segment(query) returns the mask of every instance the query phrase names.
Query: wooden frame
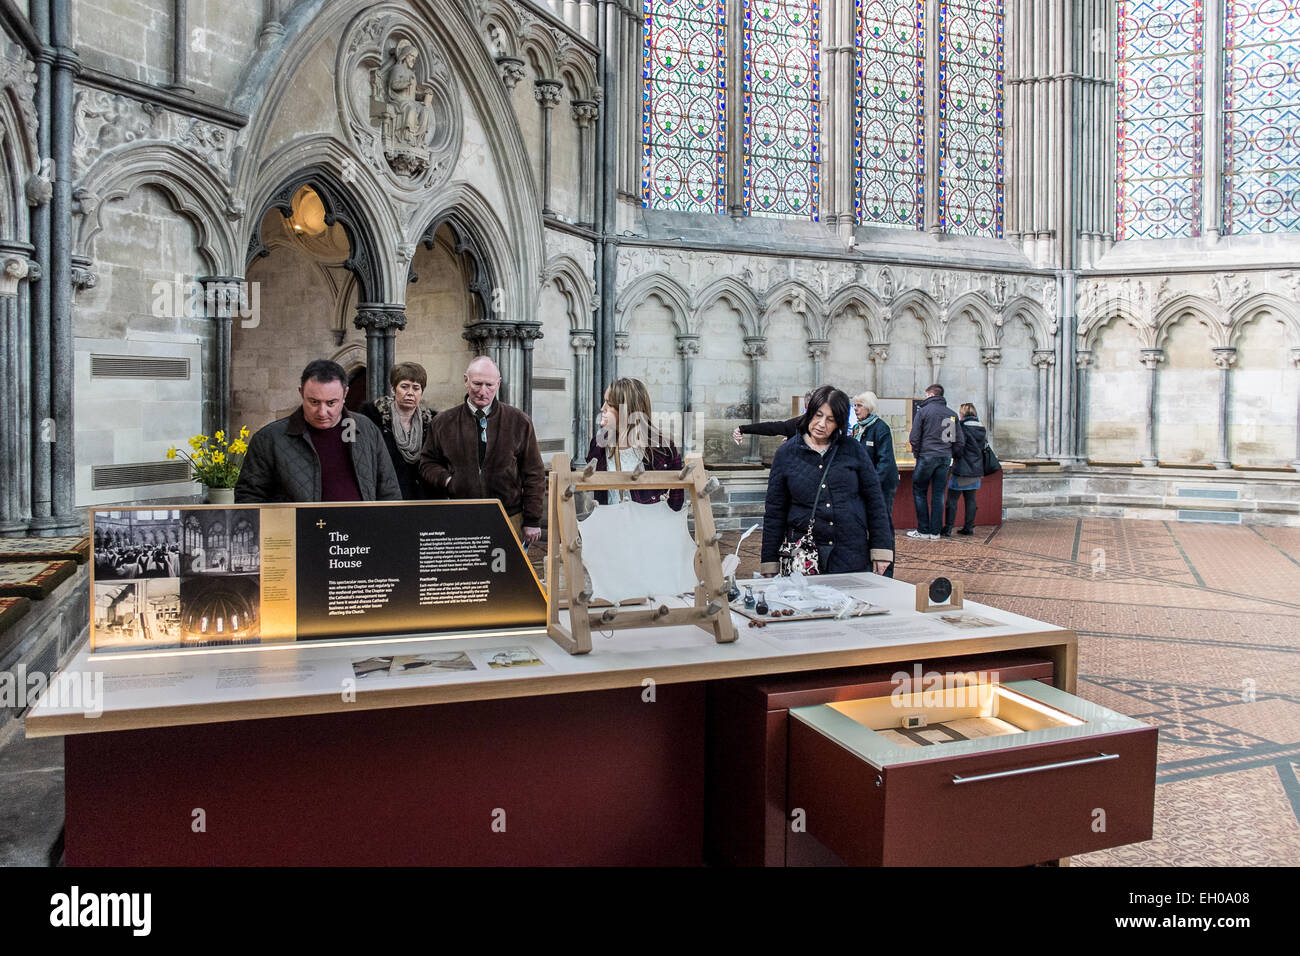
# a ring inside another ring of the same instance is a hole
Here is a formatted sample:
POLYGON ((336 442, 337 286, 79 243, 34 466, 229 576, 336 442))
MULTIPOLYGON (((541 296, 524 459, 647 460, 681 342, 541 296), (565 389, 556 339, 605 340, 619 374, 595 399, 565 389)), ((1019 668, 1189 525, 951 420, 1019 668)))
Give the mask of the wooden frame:
POLYGON ((931 604, 929 597, 929 588, 931 580, 916 583, 916 611, 923 613, 942 612, 963 609, 963 588, 961 581, 951 581, 952 589, 948 602, 941 604, 931 604))
POLYGON ((553 458, 548 487, 548 538, 546 559, 547 634, 570 654, 586 654, 592 650, 591 633, 593 628, 608 630, 650 626, 695 625, 712 632, 717 643, 731 643, 738 635, 730 613, 715 526, 709 501, 709 481, 700 456, 690 456, 680 472, 647 472, 641 465, 633 472, 597 472, 593 461, 582 471, 573 471, 569 457, 561 453, 553 458), (576 512, 576 494, 581 491, 633 490, 687 490, 695 523, 697 588, 693 607, 669 609, 665 604, 653 609, 624 610, 614 607, 591 610, 591 595, 583 591, 586 577, 576 512), (563 565, 564 590, 571 626, 566 629, 560 620, 561 602, 558 573, 563 565))

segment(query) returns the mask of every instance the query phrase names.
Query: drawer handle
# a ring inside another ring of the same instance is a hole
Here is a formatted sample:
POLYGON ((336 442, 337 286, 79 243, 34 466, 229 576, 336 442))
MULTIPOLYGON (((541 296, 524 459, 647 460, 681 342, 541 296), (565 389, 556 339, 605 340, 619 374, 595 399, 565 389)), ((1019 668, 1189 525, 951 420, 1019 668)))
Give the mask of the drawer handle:
POLYGON ((1102 753, 1096 756, 1026 768, 990 773, 967 777, 953 775, 953 784, 961 784, 1025 774, 1034 773, 1067 767, 1118 759, 1118 754, 1102 753))

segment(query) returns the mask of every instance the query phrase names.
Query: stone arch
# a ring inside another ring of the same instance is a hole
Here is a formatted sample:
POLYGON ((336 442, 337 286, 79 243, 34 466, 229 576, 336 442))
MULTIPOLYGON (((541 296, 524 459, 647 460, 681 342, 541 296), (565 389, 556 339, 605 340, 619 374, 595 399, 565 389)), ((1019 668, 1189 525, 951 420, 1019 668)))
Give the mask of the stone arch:
POLYGON ((165 143, 148 142, 129 144, 101 155, 82 179, 74 195, 82 207, 74 247, 75 253, 93 260, 94 237, 104 228, 103 216, 109 204, 123 200, 142 185, 155 186, 165 195, 173 211, 187 219, 195 228, 198 237, 197 249, 211 275, 242 275, 244 264, 237 252, 238 247, 232 223, 239 216, 227 188, 214 169, 180 149, 165 143))
POLYGON ((1116 320, 1121 320, 1133 328, 1137 333, 1143 348, 1155 348, 1155 339, 1154 330, 1137 311, 1120 302, 1111 302, 1107 309, 1100 310, 1087 318, 1079 327, 1077 333, 1080 351, 1090 351, 1095 348, 1097 340, 1106 327, 1116 320))
POLYGON ((320 198, 325 210, 326 225, 337 223, 342 226, 349 240, 350 255, 343 265, 357 276, 361 303, 402 301, 391 296, 404 294, 404 288, 395 288, 384 264, 393 258, 382 246, 379 238, 381 232, 366 211, 368 207, 357 194, 342 182, 331 168, 323 163, 315 163, 291 173, 281 180, 258 206, 248 250, 247 262, 266 253, 260 235, 263 218, 274 208, 287 218, 292 212, 292 199, 303 186, 310 186, 320 198))
POLYGON ((549 260, 541 276, 543 288, 549 283, 554 284, 566 303, 566 310, 571 330, 591 329, 593 321, 592 314, 596 307, 597 293, 594 282, 572 256, 561 254, 549 260))
POLYGON ((761 337, 763 323, 759 320, 763 310, 758 299, 750 288, 734 276, 725 276, 713 282, 696 296, 692 311, 698 317, 719 300, 724 300, 740 315, 740 323, 744 337, 761 337))
MULTIPOLYGON (((340 35, 358 12, 376 5, 360 0, 300 0, 282 19, 284 34, 260 48, 229 105, 250 116, 248 141, 235 159, 232 175, 236 197, 261 197, 269 186, 301 165, 304 154, 319 162, 319 155, 303 152, 315 142, 323 143, 331 166, 341 171, 345 159, 354 163, 357 174, 352 184, 377 224, 380 243, 418 229, 402 246, 382 249, 385 280, 390 303, 401 304, 410 260, 423 227, 434 210, 455 204, 461 184, 450 183, 412 214, 399 216, 392 200, 366 167, 332 136, 301 135, 274 147, 268 146, 272 134, 283 138, 284 131, 273 122, 299 76, 294 66, 329 37, 340 35)), ((418 22, 435 38, 457 80, 466 118, 472 113, 480 127, 501 195, 484 206, 491 215, 493 226, 471 206, 483 229, 494 228, 498 209, 510 270, 496 272, 506 291, 507 309, 518 320, 528 319, 544 254, 540 203, 533 177, 531 156, 517 122, 510 94, 502 82, 493 55, 481 39, 478 12, 466 3, 443 4, 428 0, 412 0, 403 15, 418 22), (520 276, 530 277, 525 292, 510 295, 512 289, 525 289, 520 276)), ((510 24, 509 4, 498 4, 501 23, 510 24)), ((516 30, 510 29, 511 42, 516 42, 516 30)))
POLYGON ((10 67, 0 95, 0 146, 3 152, 0 168, 0 238, 11 241, 21 241, 28 233, 27 178, 38 171, 40 163, 36 134, 35 88, 34 65, 17 45, 5 39, 3 55, 10 67))
POLYGON ((966 316, 976 327, 981 347, 992 347, 997 345, 999 337, 998 321, 1000 317, 996 316, 993 308, 984 297, 977 292, 962 293, 948 308, 949 322, 966 316))
POLYGON ((594 99, 599 88, 599 84, 591 63, 578 49, 571 47, 562 58, 559 65, 559 78, 564 81, 573 100, 589 100, 594 99))
POLYGON ((933 299, 926 293, 916 289, 911 289, 900 295, 890 303, 890 321, 891 329, 905 314, 911 314, 922 326, 927 346, 941 346, 944 340, 942 325, 939 320, 939 308, 933 299))
POLYGON ((826 339, 829 333, 828 311, 819 294, 800 279, 788 279, 774 286, 764 297, 766 305, 762 315, 761 334, 765 334, 771 320, 777 309, 789 302, 792 311, 803 317, 804 329, 809 340, 826 339))
POLYGON ((874 295, 859 285, 851 285, 843 288, 832 297, 828 305, 831 326, 842 313, 849 309, 857 309, 865 322, 869 338, 873 342, 882 342, 887 341, 889 323, 886 308, 874 295))
POLYGON ((1221 310, 1211 302, 1197 295, 1184 295, 1176 298, 1161 308, 1155 318, 1154 347, 1163 349, 1173 328, 1188 318, 1206 327, 1211 348, 1226 347, 1228 343, 1229 325, 1224 321, 1221 310))
MULTIPOLYGON (((1040 302, 1027 296, 1020 295, 1015 297, 1006 303, 1002 310, 1003 322, 1017 320, 1023 322, 1028 329, 1036 350, 1051 348, 1055 334, 1040 302)), ((997 341, 989 341, 987 345, 996 345, 997 341)), ((1001 339, 1000 330, 997 339, 1001 339)))
POLYGON ((1300 348, 1300 316, 1297 315, 1296 304, 1274 293, 1262 292, 1248 298, 1234 307, 1230 313, 1230 330, 1228 344, 1235 347, 1238 343, 1244 327, 1255 320, 1267 317, 1273 317, 1282 324, 1285 330, 1288 343, 1291 348, 1300 348))
POLYGON ((558 66, 555 54, 554 39, 549 30, 539 22, 534 21, 523 29, 520 39, 520 54, 529 63, 538 79, 558 79, 558 66))
POLYGON ((651 273, 640 278, 630 285, 620 296, 616 310, 616 330, 620 333, 627 333, 631 314, 635 309, 652 296, 658 298, 669 311, 678 335, 693 335, 692 312, 688 295, 679 283, 670 276, 660 273, 651 273))
MULTIPOLYGON (((503 270, 499 250, 487 236, 492 230, 484 229, 482 220, 459 205, 454 205, 436 213, 417 241, 431 251, 434 247, 436 234, 445 225, 450 232, 454 243, 452 252, 466 257, 469 265, 468 290, 476 304, 474 320, 481 321, 488 319, 494 312, 506 312, 506 292, 501 280, 503 270)), ((418 281, 414 271, 409 271, 407 281, 418 281)), ((498 234, 495 242, 500 243, 502 237, 498 234)))

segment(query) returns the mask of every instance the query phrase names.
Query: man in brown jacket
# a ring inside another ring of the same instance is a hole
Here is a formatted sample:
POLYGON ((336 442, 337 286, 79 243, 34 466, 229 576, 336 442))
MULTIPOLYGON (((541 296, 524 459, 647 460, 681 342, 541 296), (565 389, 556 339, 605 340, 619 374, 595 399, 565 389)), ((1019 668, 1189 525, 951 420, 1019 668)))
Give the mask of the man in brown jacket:
POLYGON ((540 537, 546 490, 545 471, 531 420, 519 410, 495 400, 502 378, 494 361, 482 355, 471 362, 465 373, 466 402, 439 414, 431 423, 420 456, 420 475, 432 496, 459 499, 499 498, 516 532, 527 548, 540 537))

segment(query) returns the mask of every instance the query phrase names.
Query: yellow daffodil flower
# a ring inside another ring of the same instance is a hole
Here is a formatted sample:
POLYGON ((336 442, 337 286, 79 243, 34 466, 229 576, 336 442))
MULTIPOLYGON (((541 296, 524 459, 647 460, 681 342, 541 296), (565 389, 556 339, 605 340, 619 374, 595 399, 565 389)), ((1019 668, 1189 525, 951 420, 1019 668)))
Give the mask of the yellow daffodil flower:
POLYGON ((175 459, 177 455, 177 449, 174 447, 172 447, 167 450, 166 457, 169 459, 175 459))
POLYGON ((225 444, 225 437, 223 431, 217 431, 214 437, 215 441, 221 444, 225 444))
POLYGON ((231 452, 237 454, 244 454, 247 450, 247 444, 241 439, 237 438, 231 443, 230 448, 231 452))
POLYGON ((249 436, 250 432, 247 426, 241 426, 239 433, 239 438, 246 440, 249 436))
POLYGON ((223 463, 225 459, 225 457, 223 453, 219 451, 212 451, 212 463, 219 465, 223 463))

